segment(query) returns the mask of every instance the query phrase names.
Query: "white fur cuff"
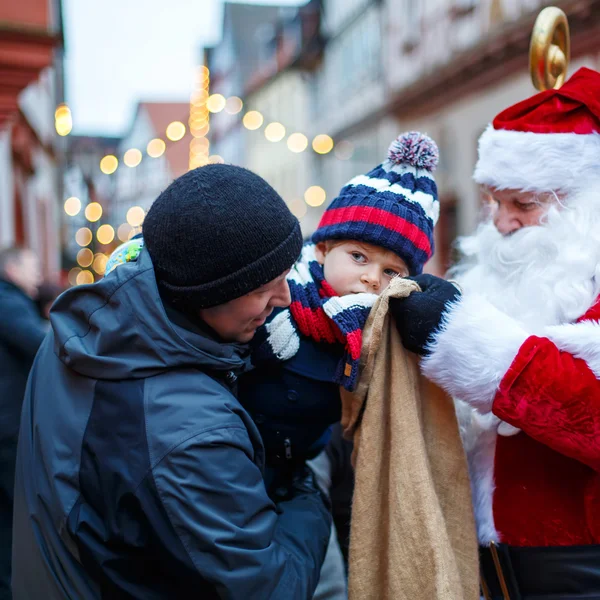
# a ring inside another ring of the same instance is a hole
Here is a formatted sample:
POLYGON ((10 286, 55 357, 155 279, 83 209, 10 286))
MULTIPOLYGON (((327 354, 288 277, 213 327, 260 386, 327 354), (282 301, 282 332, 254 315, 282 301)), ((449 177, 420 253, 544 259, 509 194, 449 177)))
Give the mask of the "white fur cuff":
POLYGON ((482 413, 489 412, 500 383, 523 343, 530 336, 514 320, 493 306, 480 294, 467 294, 448 309, 441 327, 429 346, 430 354, 423 359, 421 365, 424 375, 442 387, 452 396, 467 402, 482 413))

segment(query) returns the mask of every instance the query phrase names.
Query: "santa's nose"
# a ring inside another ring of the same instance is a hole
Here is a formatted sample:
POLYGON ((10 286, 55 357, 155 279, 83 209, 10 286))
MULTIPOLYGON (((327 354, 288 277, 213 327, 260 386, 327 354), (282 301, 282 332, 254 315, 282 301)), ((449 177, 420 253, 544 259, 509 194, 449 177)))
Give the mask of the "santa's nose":
POLYGON ((523 226, 517 217, 513 213, 502 206, 498 206, 494 214, 493 221, 495 226, 501 235, 506 236, 512 234, 523 226))

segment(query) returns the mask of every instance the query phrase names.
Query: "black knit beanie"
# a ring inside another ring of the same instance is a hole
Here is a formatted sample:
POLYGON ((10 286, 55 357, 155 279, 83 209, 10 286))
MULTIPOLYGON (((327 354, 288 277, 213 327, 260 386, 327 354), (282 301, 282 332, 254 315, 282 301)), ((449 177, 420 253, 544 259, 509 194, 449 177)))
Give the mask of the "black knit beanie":
POLYGON ((214 163, 192 170, 175 180, 159 196, 150 208, 143 225, 144 239, 154 265, 157 281, 162 293, 174 304, 189 309, 216 306, 247 294, 274 279, 292 266, 301 252, 302 236, 299 224, 277 192, 259 176, 241 167, 214 163))

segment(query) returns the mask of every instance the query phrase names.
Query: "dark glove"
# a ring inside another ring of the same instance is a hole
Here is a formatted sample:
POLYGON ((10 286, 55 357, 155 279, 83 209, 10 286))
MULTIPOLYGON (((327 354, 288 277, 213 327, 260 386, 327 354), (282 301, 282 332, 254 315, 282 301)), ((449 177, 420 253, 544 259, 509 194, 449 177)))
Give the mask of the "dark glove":
POLYGON ((425 347, 439 327, 444 313, 449 303, 456 301, 460 296, 460 291, 452 283, 429 274, 423 274, 408 278, 418 283, 422 291, 413 293, 404 298, 390 298, 390 311, 394 319, 403 344, 406 349, 420 355, 426 354, 425 347))
POLYGON ((318 494, 322 499, 326 507, 330 509, 330 502, 328 497, 321 489, 316 482, 314 474, 311 468, 304 463, 302 466, 297 467, 291 472, 283 473, 279 473, 273 482, 269 495, 275 503, 283 502, 291 499, 297 496, 318 494))

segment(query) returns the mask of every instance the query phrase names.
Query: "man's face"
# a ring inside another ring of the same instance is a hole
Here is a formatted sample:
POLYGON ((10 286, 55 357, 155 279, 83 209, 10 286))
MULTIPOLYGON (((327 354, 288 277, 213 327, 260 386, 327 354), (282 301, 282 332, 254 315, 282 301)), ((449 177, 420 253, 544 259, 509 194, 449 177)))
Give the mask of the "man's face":
POLYGON ((33 299, 37 297, 39 285, 41 284, 41 274, 39 261, 36 255, 32 251, 25 250, 17 257, 9 262, 6 266, 6 273, 9 279, 29 296, 33 299))
POLYGON ((286 307, 290 305, 291 299, 289 287, 285 278, 289 272, 288 270, 275 279, 250 293, 224 304, 209 308, 200 310, 199 315, 224 341, 231 342, 248 343, 255 334, 257 328, 264 324, 275 307, 286 307))
POLYGON ((551 206, 558 201, 553 194, 539 194, 531 192, 522 192, 510 189, 500 190, 493 188, 487 188, 483 191, 490 202, 492 218, 494 224, 501 235, 508 236, 524 227, 539 225, 541 220, 546 214, 551 206))

